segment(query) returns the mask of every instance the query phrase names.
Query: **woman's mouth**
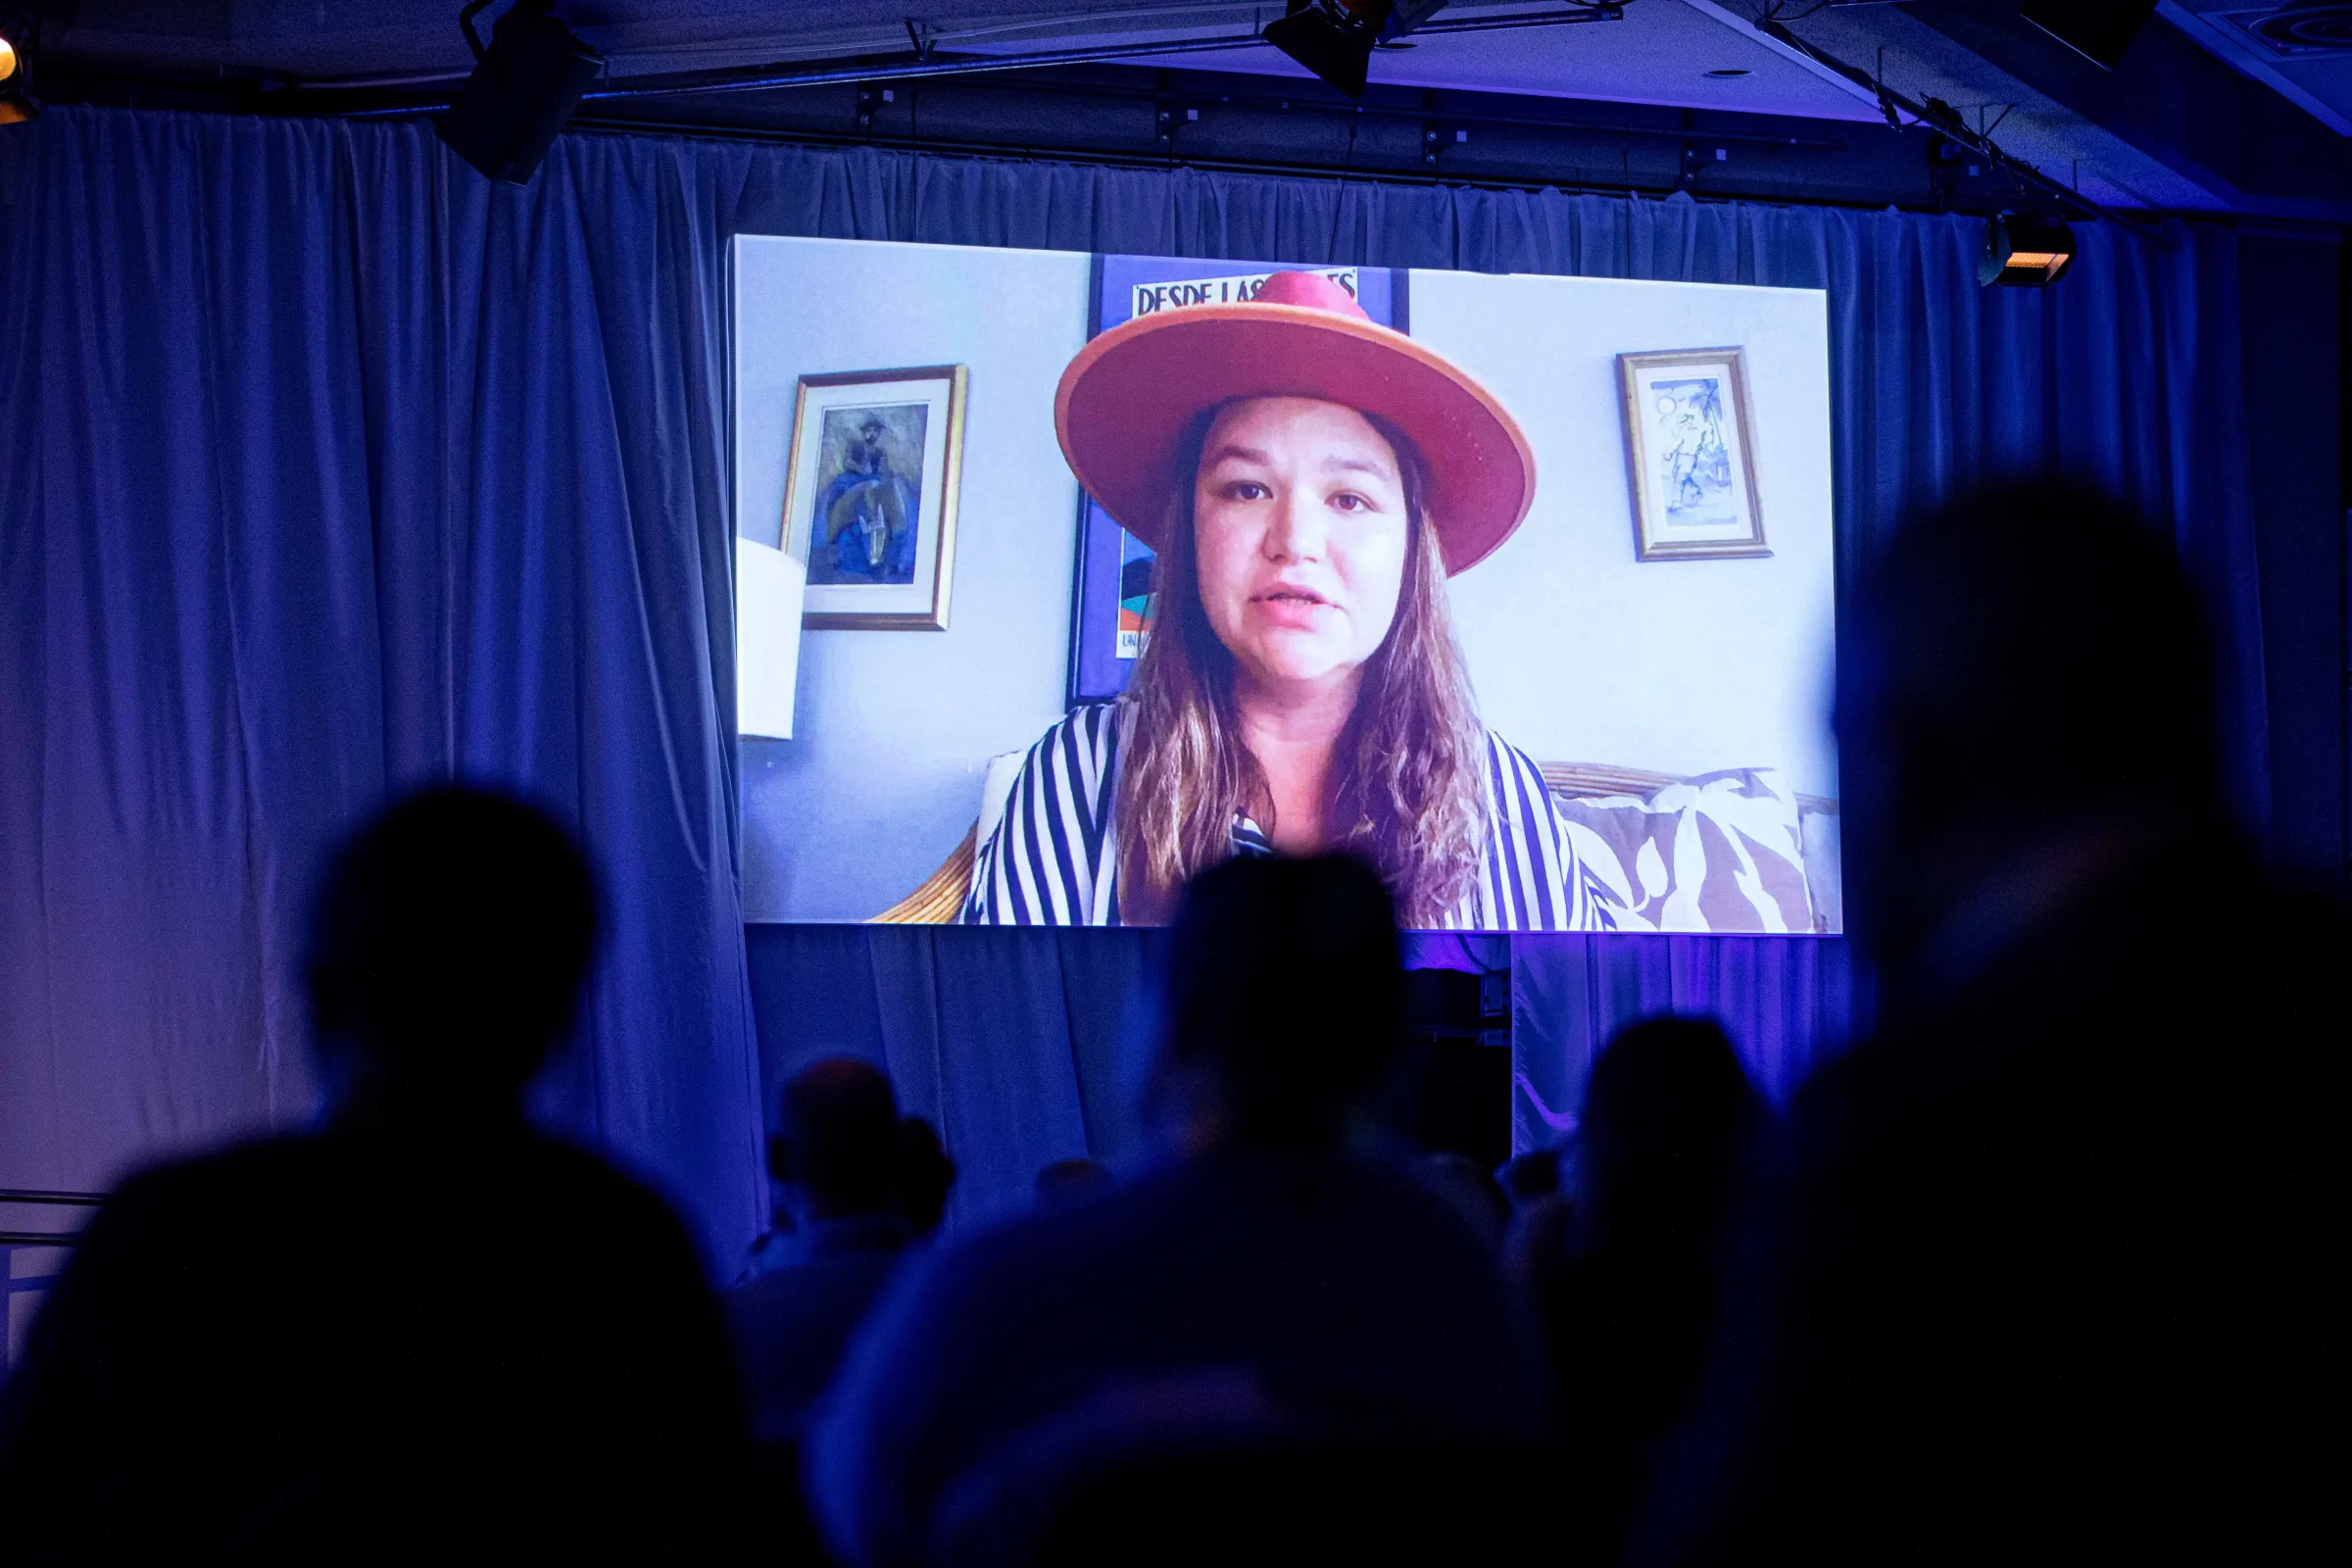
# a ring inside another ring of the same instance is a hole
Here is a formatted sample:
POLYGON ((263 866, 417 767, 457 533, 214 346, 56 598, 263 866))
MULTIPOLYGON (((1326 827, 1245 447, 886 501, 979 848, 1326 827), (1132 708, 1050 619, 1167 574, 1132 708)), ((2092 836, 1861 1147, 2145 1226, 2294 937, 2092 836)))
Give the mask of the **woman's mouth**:
POLYGON ((1275 626, 1296 629, 1311 629, 1319 620, 1323 612, 1337 609, 1327 599, 1310 589, 1294 585, 1283 585, 1254 595, 1252 601, 1263 616, 1275 626))

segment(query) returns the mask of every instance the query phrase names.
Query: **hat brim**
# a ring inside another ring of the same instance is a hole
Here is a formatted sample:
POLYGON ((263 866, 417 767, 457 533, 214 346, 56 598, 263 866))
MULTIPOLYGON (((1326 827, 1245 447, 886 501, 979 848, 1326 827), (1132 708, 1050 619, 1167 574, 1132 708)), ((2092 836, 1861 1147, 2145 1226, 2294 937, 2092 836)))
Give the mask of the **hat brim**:
POLYGON ((1429 516, 1448 574, 1460 574, 1493 553, 1517 529, 1533 503, 1536 478, 1534 455, 1518 423, 1494 395, 1436 352, 1389 328, 1313 308, 1253 303, 1180 308, 1137 318, 1097 336, 1066 368, 1057 389, 1054 421, 1063 454, 1082 486, 1128 531, 1156 551, 1164 548, 1174 462, 1188 427, 1201 412, 1234 399, 1288 396, 1327 401, 1384 419, 1413 442, 1426 470, 1429 516))

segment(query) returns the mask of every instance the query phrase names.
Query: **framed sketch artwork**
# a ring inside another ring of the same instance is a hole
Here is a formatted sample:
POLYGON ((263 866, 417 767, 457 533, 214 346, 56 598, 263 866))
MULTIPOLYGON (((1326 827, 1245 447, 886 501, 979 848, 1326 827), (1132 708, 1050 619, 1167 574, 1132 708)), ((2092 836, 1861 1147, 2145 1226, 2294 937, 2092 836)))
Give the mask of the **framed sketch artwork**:
POLYGON ((807 564, 804 624, 808 629, 948 629, 965 407, 966 368, 955 365, 806 375, 799 377, 783 516, 784 549, 807 564))
POLYGON ((1769 556, 1756 482, 1749 398, 1741 347, 1618 354, 1638 559, 1643 561, 1769 556))

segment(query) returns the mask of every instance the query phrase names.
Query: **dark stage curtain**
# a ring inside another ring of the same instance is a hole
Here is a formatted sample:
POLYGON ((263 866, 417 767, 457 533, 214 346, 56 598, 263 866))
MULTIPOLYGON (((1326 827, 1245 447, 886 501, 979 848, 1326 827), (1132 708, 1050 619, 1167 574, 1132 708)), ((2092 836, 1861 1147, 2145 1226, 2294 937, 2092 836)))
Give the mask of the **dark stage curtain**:
MULTIPOLYGON (((758 1223, 759 1082, 737 893, 724 373, 725 240, 744 231, 1828 287, 1841 585, 1909 510, 1985 472, 2059 464, 2103 479, 2169 526, 2217 608, 2235 790, 2250 814, 2267 805, 2268 724, 2237 348, 2236 239, 2220 226, 2171 224, 2159 235, 2082 224, 2081 260, 2057 290, 1981 290, 1973 277, 1982 225, 1959 218, 1078 168, 598 135, 566 135, 527 189, 493 188, 446 156, 425 127, 59 110, 0 137, 0 1182, 92 1187, 153 1153, 309 1113, 293 971, 301 891, 328 835, 394 787, 454 773, 510 780, 551 802, 579 827, 605 867, 614 917, 580 1056, 550 1096, 550 1114, 661 1178, 695 1208, 722 1257, 758 1223)), ((765 1071, 869 987, 876 1019, 930 1007, 935 1108, 979 1193, 1070 1147, 1100 1090, 1080 1071, 1110 1003, 1073 998, 1071 973, 1118 975, 1142 950, 1120 934, 1046 935, 961 968, 957 935, 793 931, 756 938, 792 951, 765 1071), (929 990, 876 953, 930 953, 929 990)), ((1789 1017, 1846 1018, 1848 975, 1835 944, 1667 939, 1586 951, 1591 995, 1737 1009, 1741 989, 1789 1017)), ((1572 1096, 1591 1030, 1556 1033, 1558 1061, 1522 1064, 1555 1113, 1572 1096)))
POLYGON ((526 190, 496 189, 443 154, 427 130, 66 111, 49 113, 0 152, 0 1183, 102 1188, 133 1160, 311 1113, 297 971, 306 887, 333 834, 399 787, 455 774, 509 783, 547 801, 594 849, 609 895, 605 959, 568 1067, 546 1087, 549 1117, 637 1166, 697 1209, 711 1247, 731 1256, 764 1210, 737 880, 722 323, 712 192, 690 154, 574 143, 526 190))
POLYGON ((1137 1099, 1148 1033, 1148 994, 1160 934, 1144 930, 754 924, 746 932, 761 1048, 764 1102, 772 1106, 788 1074, 825 1054, 850 1054, 886 1065, 906 1112, 931 1119, 960 1169, 949 1209, 952 1229, 1014 1210, 1028 1202, 1037 1169, 1054 1159, 1088 1154, 1117 1164, 1142 1153, 1137 1099))
MULTIPOLYGON (((1030 1203, 1036 1170, 1055 1159, 1087 1154, 1117 1166, 1149 1156, 1138 1104, 1152 1043, 1151 990, 1161 937, 1151 931, 753 924, 747 932, 767 1103, 790 1073, 825 1054, 852 1054, 886 1065, 908 1111, 932 1119, 961 1167, 950 1213, 951 1228, 984 1222, 1030 1203)), ((1844 1046, 1867 1020, 1868 987, 1844 940, 1783 937, 1414 934, 1405 943, 1410 966, 1512 974, 1512 1143, 1518 1151, 1554 1146, 1572 1133, 1587 1070, 1616 1028, 1660 1011, 1720 1016, 1760 1088, 1783 1102, 1813 1062, 1844 1046)))

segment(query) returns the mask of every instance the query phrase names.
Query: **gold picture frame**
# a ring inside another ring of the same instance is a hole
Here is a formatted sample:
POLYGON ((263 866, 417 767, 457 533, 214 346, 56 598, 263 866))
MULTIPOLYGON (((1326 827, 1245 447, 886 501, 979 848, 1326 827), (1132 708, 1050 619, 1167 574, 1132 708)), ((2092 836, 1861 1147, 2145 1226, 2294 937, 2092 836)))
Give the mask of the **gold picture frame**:
POLYGON ((780 537, 784 548, 808 567, 803 626, 810 630, 947 630, 950 620, 968 377, 963 364, 805 374, 798 379, 780 537))
POLYGON ((1741 346, 1618 354, 1626 451, 1638 561, 1769 557, 1756 470, 1750 396, 1741 346))

